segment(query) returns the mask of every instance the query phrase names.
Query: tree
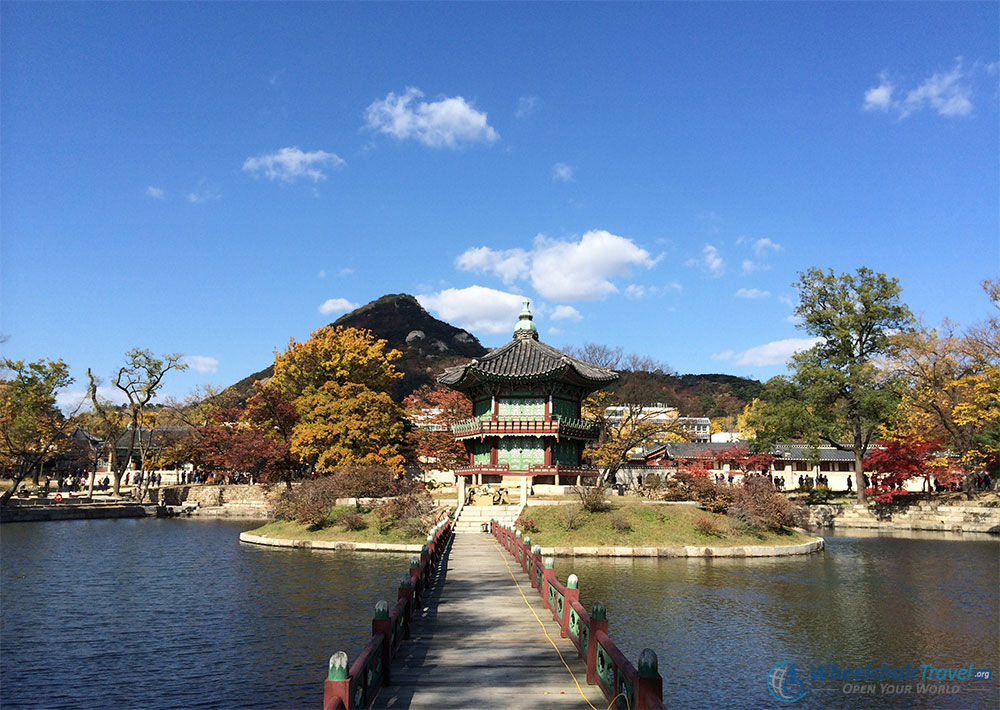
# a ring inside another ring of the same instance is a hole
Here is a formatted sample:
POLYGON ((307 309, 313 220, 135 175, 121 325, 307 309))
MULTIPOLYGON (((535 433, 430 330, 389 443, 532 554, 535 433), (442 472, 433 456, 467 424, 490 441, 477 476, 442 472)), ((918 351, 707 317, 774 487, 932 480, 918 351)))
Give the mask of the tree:
POLYGON ((400 446, 404 430, 402 411, 387 392, 377 392, 357 383, 338 384, 330 382, 312 393, 301 397, 295 403, 301 418, 292 435, 291 452, 321 475, 329 474, 340 468, 370 464, 379 464, 397 471, 402 471, 403 458, 400 446))
POLYGON ((876 442, 864 461, 865 468, 871 472, 871 486, 867 491, 879 503, 890 503, 894 497, 907 494, 903 487, 907 480, 921 477, 925 478, 925 487, 929 489, 932 478, 939 478, 948 471, 947 461, 939 455, 941 442, 911 437, 903 439, 876 442))
POLYGON ((734 445, 713 454, 715 460, 722 464, 730 464, 730 470, 741 472, 745 474, 767 472, 775 459, 773 455, 766 453, 754 453, 747 444, 734 444, 734 445))
POLYGON ((271 383, 294 398, 299 396, 313 394, 328 383, 343 384, 352 383, 361 385, 373 391, 391 394, 395 382, 403 376, 393 364, 402 356, 396 349, 386 351, 386 341, 375 338, 370 331, 329 325, 314 331, 309 340, 299 343, 291 338, 285 352, 276 357, 271 383))
POLYGON ((398 350, 386 350, 386 341, 377 339, 368 330, 328 326, 316 330, 308 341, 301 343, 291 340, 285 352, 276 356, 273 377, 270 383, 295 405, 299 418, 291 437, 291 453, 321 475, 342 467, 369 464, 380 464, 401 471, 403 459, 400 449, 403 433, 403 411, 392 399, 393 384, 403 376, 393 364, 401 357, 398 350))
POLYGON ((56 393, 73 382, 66 364, 61 360, 40 360, 28 363, 6 359, 0 361, 0 372, 4 373, 0 381, 0 466, 10 469, 14 484, 0 496, 0 506, 7 503, 25 477, 39 474, 46 460, 68 443, 67 435, 71 422, 60 410, 56 403, 56 393))
POLYGON ((816 268, 801 273, 797 284, 800 300, 795 312, 803 321, 798 325, 817 340, 816 345, 792 357, 793 374, 789 377, 776 377, 767 383, 764 406, 757 407, 749 418, 749 425, 758 430, 757 450, 778 438, 799 437, 814 445, 822 442, 854 454, 858 502, 864 504, 863 460, 877 430, 893 416, 900 400, 899 382, 878 366, 879 360, 889 351, 892 334, 909 330, 913 319, 909 309, 899 301, 900 288, 897 280, 863 267, 854 273, 836 274, 816 268))
POLYGON ((411 426, 406 434, 406 449, 412 463, 424 470, 449 470, 468 462, 468 455, 463 444, 452 435, 452 425, 473 416, 472 403, 463 393, 438 385, 424 385, 402 401, 411 426))
MULTIPOLYGON (((947 320, 940 329, 922 328, 895 336, 887 364, 906 385, 897 420, 887 433, 891 439, 911 437, 941 440, 958 459, 965 474, 964 488, 971 493, 970 479, 984 469, 995 469, 1000 461, 1000 327, 1000 319, 995 312, 985 323, 962 331, 947 320)), ((986 280, 982 284, 996 310, 1000 312, 1000 282, 986 280)))
MULTIPOLYGON (((90 381, 90 398, 95 409, 103 418, 108 431, 109 462, 114 461, 112 468, 115 497, 120 495, 120 483, 126 468, 134 455, 138 453, 139 473, 144 475, 146 462, 153 440, 151 422, 149 418, 148 405, 161 389, 164 377, 170 370, 184 370, 188 366, 181 362, 181 354, 172 354, 156 357, 147 349, 133 349, 126 353, 126 364, 119 368, 112 384, 125 395, 126 401, 123 410, 126 428, 123 432, 114 420, 113 411, 106 402, 102 403, 97 396, 97 386, 99 382, 88 369, 90 381), (124 456, 118 454, 117 445, 122 436, 128 437, 124 456)), ((143 487, 136 487, 136 498, 141 502, 148 487, 148 476, 142 475, 143 487)))

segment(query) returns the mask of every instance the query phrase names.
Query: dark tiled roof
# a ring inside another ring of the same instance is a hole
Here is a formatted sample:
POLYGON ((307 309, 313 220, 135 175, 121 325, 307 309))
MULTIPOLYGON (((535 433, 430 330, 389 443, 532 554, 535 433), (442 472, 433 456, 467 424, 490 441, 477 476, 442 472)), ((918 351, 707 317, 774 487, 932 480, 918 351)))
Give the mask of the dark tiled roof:
POLYGON ((526 380, 557 379, 566 377, 599 387, 616 380, 619 376, 614 370, 593 365, 569 356, 554 348, 530 337, 515 337, 513 340, 481 357, 463 365, 448 368, 437 378, 440 383, 460 389, 469 381, 526 380))
MULTIPOLYGON (((637 457, 646 458, 657 455, 672 459, 692 459, 724 451, 738 444, 746 444, 747 442, 707 443, 689 442, 670 442, 663 444, 656 444, 646 447, 637 453, 637 457)), ((797 442, 779 442, 769 451, 779 460, 793 461, 810 459, 808 445, 797 442)), ((829 447, 820 447, 816 452, 819 461, 854 461, 854 453, 829 447)))

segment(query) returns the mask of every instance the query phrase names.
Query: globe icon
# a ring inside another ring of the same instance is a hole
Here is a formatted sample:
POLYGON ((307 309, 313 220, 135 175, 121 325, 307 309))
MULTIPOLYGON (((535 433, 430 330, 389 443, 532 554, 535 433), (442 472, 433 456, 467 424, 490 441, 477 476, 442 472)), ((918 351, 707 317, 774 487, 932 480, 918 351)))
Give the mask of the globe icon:
POLYGON ((776 699, 783 702, 793 702, 802 698, 808 691, 804 684, 798 679, 794 663, 789 661, 785 661, 774 666, 768 674, 767 685, 769 693, 776 699))

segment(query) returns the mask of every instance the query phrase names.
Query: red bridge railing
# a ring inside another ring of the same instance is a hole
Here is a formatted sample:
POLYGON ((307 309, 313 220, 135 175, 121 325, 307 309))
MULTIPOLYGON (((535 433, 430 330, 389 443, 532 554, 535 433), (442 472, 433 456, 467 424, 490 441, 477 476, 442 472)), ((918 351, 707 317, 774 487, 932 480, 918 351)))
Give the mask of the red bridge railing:
POLYGON ((439 568, 442 556, 453 534, 452 522, 446 519, 436 525, 430 530, 419 557, 411 558, 408 572, 404 573, 400 582, 395 604, 390 607, 387 601, 378 601, 375 606, 375 615, 372 621, 372 636, 349 668, 347 652, 340 651, 330 657, 328 676, 324 686, 323 710, 352 710, 371 707, 381 687, 389 685, 391 678, 391 661, 398 651, 403 641, 410 638, 414 609, 419 607, 428 590, 431 579, 439 568))
POLYGON ((658 660, 655 652, 647 648, 639 654, 638 671, 609 637, 606 607, 602 602, 595 603, 589 613, 579 601, 579 582, 576 575, 570 574, 565 585, 556 580, 553 557, 543 559, 538 545, 532 546, 528 536, 522 537, 521 531, 493 520, 491 524, 491 532, 504 549, 508 551, 521 568, 541 597, 545 608, 550 610, 554 620, 559 622, 561 636, 571 640, 580 657, 586 661, 586 681, 593 686, 597 684, 612 707, 619 708, 658 710, 664 708, 662 697, 662 678, 658 672, 658 660))

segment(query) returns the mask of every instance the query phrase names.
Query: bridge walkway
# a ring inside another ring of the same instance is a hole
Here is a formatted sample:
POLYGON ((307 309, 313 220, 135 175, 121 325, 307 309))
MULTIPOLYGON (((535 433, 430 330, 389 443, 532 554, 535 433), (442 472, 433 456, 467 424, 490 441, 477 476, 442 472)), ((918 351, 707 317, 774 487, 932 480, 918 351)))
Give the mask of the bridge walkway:
POLYGON ((443 572, 429 592, 424 609, 415 613, 412 639, 404 643, 393 661, 390 685, 380 690, 373 707, 421 710, 459 709, 464 710, 541 710, 551 708, 604 709, 608 706, 598 686, 586 684, 586 668, 569 639, 561 638, 559 627, 526 577, 491 535, 467 532, 456 535, 443 560, 443 572))

